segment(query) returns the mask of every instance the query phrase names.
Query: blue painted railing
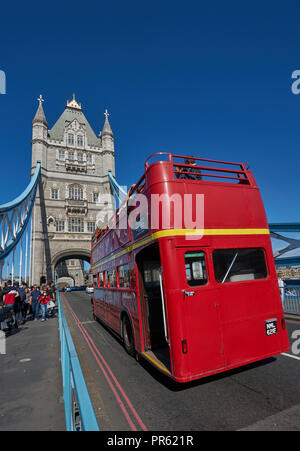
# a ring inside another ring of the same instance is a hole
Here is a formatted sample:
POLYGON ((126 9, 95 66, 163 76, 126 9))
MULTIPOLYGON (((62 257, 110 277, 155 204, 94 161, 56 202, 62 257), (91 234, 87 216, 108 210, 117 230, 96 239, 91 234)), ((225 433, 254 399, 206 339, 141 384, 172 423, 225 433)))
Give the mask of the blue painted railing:
POLYGON ((2 205, 0 205, 0 261, 3 261, 17 245, 21 239, 23 234, 27 227, 30 219, 35 200, 38 184, 39 184, 41 167, 40 163, 37 163, 34 174, 31 179, 30 183, 22 194, 12 201, 2 205))
POLYGON ((65 407, 66 427, 67 431, 100 431, 91 401, 80 365, 73 341, 69 330, 64 311, 60 298, 58 290, 57 291, 57 296, 59 311, 59 323, 61 347, 61 359, 63 382, 63 394, 65 407))
POLYGON ((300 315, 300 287, 299 285, 297 286, 286 286, 280 290, 284 291, 282 293, 282 297, 283 309, 285 313, 290 313, 300 315))

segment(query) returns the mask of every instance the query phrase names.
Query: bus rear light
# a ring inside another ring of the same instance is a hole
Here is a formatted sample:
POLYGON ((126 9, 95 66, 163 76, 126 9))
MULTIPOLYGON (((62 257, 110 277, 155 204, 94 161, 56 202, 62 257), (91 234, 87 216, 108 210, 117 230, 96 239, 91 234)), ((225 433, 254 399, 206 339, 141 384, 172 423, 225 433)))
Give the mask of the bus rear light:
POLYGON ((284 318, 281 318, 281 325, 283 330, 287 329, 286 328, 286 323, 284 318))
POLYGON ((185 355, 187 352, 187 340, 185 339, 183 340, 182 341, 182 351, 185 355))

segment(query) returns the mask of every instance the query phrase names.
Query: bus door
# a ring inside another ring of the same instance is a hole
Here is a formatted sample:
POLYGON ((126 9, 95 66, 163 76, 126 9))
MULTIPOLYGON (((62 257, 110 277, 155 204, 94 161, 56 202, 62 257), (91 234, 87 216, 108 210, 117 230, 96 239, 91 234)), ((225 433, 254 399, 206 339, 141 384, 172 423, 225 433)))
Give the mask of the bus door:
POLYGON ((165 323, 166 321, 164 307, 164 300, 162 294, 162 277, 161 264, 158 245, 152 245, 141 251, 138 255, 136 260, 138 269, 139 279, 139 284, 141 301, 143 320, 143 324, 145 344, 145 348, 153 350, 163 348, 168 346, 166 338, 166 330, 165 323))
POLYGON ((215 290, 210 280, 210 275, 208 271, 208 254, 203 250, 191 250, 179 249, 180 257, 180 261, 184 263, 184 276, 181 284, 182 288, 181 293, 183 314, 185 318, 186 337, 182 338, 186 340, 186 352, 189 357, 189 363, 191 374, 196 375, 222 368, 224 367, 224 355, 221 330, 218 312, 218 306, 216 301, 215 290))

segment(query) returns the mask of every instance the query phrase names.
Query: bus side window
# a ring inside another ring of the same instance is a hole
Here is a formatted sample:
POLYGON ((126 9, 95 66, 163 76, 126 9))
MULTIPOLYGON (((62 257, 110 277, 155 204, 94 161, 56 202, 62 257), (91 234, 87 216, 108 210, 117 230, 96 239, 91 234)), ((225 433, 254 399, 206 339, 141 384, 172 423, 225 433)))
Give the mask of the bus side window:
POLYGON ((104 281, 103 272, 100 272, 99 275, 99 287, 104 287, 104 281))
POLYGON ((94 275, 93 278, 93 284, 94 288, 95 288, 99 287, 97 285, 97 275, 94 275))
POLYGON ((185 267, 186 277, 188 285, 193 286, 199 286, 204 285, 208 282, 207 276, 207 272, 204 253, 202 252, 190 252, 185 254, 185 267))
POLYGON ((107 275, 108 279, 109 287, 114 288, 118 287, 117 286, 117 278, 116 271, 114 270, 109 270, 108 272, 107 270, 107 275))
POLYGON ((118 270, 119 276, 119 287, 122 288, 129 288, 130 286, 130 280, 129 265, 127 264, 122 266, 119 266, 118 270))

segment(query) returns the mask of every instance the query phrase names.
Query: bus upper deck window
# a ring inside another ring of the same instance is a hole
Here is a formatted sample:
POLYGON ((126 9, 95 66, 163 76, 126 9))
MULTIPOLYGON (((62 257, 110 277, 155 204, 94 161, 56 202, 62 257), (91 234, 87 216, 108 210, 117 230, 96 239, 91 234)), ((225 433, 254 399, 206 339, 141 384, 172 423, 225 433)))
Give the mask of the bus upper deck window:
POLYGON ((247 249, 221 249, 213 251, 213 260, 216 282, 221 283, 246 281, 265 278, 267 277, 267 270, 264 252, 262 248, 249 248, 247 249))
POLYGON ((204 253, 200 252, 185 253, 185 267, 187 282, 190 286, 194 286, 205 285, 207 282, 207 273, 204 253))

